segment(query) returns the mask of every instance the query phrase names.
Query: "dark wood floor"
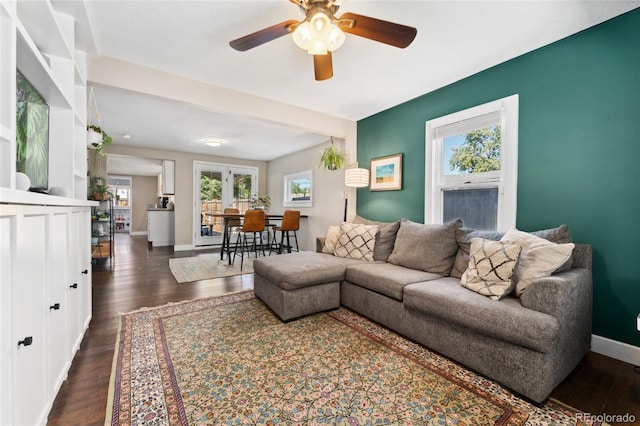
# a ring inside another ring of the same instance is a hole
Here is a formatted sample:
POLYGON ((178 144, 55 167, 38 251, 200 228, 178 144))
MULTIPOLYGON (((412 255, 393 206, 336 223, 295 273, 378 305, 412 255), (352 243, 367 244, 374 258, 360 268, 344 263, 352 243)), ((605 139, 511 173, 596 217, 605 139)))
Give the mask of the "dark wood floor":
MULTIPOLYGON (((207 253, 202 251, 174 253, 171 248, 148 248, 145 237, 130 237, 125 234, 118 234, 116 240, 116 250, 115 261, 97 265, 93 269, 93 317, 80 349, 76 355, 67 378, 56 399, 48 420, 48 425, 98 425, 104 422, 111 366, 119 314, 144 307, 157 306, 172 302, 222 294, 229 292, 254 287, 252 274, 186 284, 177 284, 169 270, 168 259, 175 257, 186 257, 207 253)), ((640 374, 634 373, 634 366, 591 352, 576 369, 554 392, 551 396, 569 405, 590 413, 624 414, 629 413, 635 415, 636 422, 640 423, 640 374)))

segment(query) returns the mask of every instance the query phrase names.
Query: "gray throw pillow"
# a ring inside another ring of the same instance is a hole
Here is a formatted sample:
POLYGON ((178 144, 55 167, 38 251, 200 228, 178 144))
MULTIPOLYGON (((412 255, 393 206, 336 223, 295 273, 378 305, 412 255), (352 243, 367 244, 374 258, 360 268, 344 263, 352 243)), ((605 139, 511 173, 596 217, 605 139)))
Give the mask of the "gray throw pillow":
POLYGON ((378 226, 378 230, 375 239, 376 240, 374 250, 373 259, 377 261, 382 261, 386 262, 393 250, 395 243, 397 233, 400 227, 400 220, 392 223, 380 223, 378 226))
POLYGON ((446 276, 450 274, 458 248, 455 231, 463 225, 460 219, 444 224, 421 224, 406 219, 402 219, 396 238, 393 250, 388 259, 389 263, 446 276))

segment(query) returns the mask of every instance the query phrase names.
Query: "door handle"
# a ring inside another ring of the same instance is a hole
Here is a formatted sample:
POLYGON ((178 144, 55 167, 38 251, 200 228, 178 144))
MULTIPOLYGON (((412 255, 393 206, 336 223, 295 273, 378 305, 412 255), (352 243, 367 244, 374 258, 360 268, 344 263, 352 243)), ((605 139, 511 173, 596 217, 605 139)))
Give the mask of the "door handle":
POLYGON ((78 288, 78 284, 77 283, 73 283, 73 284, 68 287, 75 289, 78 288))
POLYGON ((54 305, 50 306, 50 310, 59 310, 61 306, 60 307, 60 303, 55 303, 54 305))
POLYGON ((18 346, 23 345, 26 347, 26 346, 30 346, 33 342, 33 337, 31 336, 27 336, 29 337, 25 337, 24 340, 22 340, 18 341, 18 346))

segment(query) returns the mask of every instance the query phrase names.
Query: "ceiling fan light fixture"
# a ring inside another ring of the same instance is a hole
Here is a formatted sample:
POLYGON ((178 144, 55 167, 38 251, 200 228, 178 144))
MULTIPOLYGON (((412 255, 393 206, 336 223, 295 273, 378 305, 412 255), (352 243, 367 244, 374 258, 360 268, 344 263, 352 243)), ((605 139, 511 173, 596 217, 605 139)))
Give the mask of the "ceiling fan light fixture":
POLYGON ((304 50, 308 50, 311 43, 311 34, 308 22, 304 22, 298 26, 293 33, 293 40, 297 46, 304 50))
POLYGON ((317 40, 327 40, 332 30, 332 25, 331 21, 327 15, 323 12, 316 12, 312 17, 309 22, 310 26, 310 30, 312 39, 317 40))
POLYGON ((297 26, 292 37, 297 46, 313 55, 324 55, 337 49, 345 42, 345 36, 342 30, 335 24, 322 12, 318 12, 312 17, 310 21, 306 21, 297 26))

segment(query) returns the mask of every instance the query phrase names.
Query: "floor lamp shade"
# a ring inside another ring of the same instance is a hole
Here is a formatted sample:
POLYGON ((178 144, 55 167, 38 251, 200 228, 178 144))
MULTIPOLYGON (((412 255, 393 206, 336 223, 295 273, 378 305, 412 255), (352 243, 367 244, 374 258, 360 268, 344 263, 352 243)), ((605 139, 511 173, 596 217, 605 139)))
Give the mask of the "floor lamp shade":
POLYGON ((350 169, 345 169, 345 186, 350 187, 365 187, 369 185, 369 172, 367 169, 359 168, 354 168, 350 169))

